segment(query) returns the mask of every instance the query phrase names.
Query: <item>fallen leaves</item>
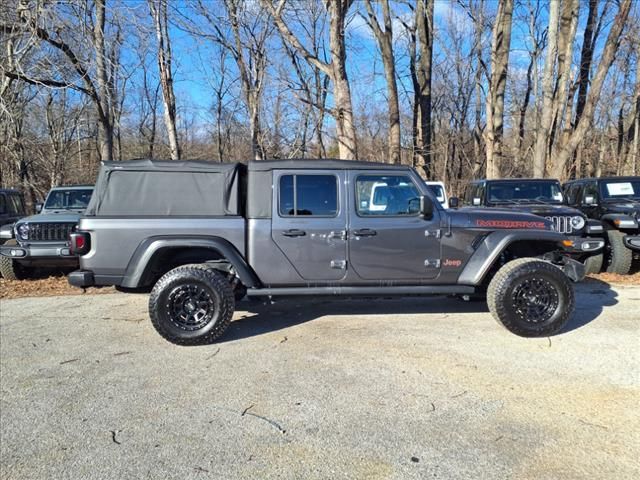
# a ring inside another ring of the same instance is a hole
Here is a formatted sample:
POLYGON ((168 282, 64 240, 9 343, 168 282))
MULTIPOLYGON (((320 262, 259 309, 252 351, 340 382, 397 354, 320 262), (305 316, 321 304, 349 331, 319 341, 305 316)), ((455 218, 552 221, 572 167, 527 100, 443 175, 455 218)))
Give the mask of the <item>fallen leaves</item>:
MULTIPOLYGON (((79 288, 71 286, 68 282, 66 277, 62 276, 49 276, 49 277, 26 280, 7 280, 0 277, 0 299, 8 299, 30 297, 40 297, 70 295, 82 295, 85 291, 79 288)), ((86 290, 86 294, 103 294, 116 292, 113 288, 90 288, 86 290)))

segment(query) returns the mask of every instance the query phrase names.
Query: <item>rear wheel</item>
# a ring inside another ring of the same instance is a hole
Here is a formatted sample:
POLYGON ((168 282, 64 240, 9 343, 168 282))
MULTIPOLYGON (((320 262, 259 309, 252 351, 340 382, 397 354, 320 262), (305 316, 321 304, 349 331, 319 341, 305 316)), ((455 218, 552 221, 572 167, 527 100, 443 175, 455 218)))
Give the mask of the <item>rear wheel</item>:
POLYGON ((625 275, 629 273, 631 269, 633 257, 632 251, 625 246, 623 240, 625 234, 617 230, 609 230, 607 233, 608 241, 607 252, 608 250, 606 272, 625 275))
MULTIPOLYGON (((21 264, 12 258, 0 255, 0 275, 7 280, 24 280, 30 278, 32 275, 32 269, 21 264)), ((16 240, 7 240, 4 245, 17 245, 16 240)))
POLYGON ((489 309, 496 320, 514 334, 525 337, 535 337, 551 335, 560 331, 572 315, 575 305, 573 288, 570 281, 560 269, 550 263, 533 258, 524 258, 512 261, 503 266, 491 280, 487 293, 487 301, 489 309))
POLYGON ((172 343, 180 345, 194 345, 212 342, 221 336, 229 326, 235 307, 233 290, 225 277, 216 271, 201 265, 186 265, 171 270, 160 279, 153 288, 149 301, 149 311, 152 324, 159 334, 172 343))

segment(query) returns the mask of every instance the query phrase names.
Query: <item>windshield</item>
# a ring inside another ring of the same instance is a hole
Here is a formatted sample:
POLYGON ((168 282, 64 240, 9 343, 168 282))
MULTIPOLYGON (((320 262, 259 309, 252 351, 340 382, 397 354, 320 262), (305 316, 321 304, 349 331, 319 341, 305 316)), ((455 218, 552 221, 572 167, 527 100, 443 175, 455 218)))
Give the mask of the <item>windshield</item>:
POLYGON ((83 189, 81 190, 75 189, 73 190, 55 190, 51 191, 47 198, 44 208, 47 209, 86 209, 92 194, 92 189, 83 189))
POLYGON ((444 202, 445 198, 444 191, 443 187, 441 185, 433 184, 428 184, 427 186, 440 202, 444 202))
POLYGON ((603 199, 620 199, 624 198, 629 199, 640 199, 640 177, 637 178, 606 181, 601 183, 601 194, 603 199))
POLYGON ((488 185, 487 196, 488 201, 494 203, 526 203, 537 202, 559 204, 563 203, 563 197, 559 182, 542 182, 538 181, 530 182, 524 181, 522 182, 509 182, 491 183, 488 185))

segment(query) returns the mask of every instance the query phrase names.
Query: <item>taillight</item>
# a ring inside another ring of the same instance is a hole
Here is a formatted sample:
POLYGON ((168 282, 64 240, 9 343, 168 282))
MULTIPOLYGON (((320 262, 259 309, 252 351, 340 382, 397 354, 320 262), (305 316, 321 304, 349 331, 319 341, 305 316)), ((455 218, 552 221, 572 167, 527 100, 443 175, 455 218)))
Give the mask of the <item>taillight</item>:
POLYGON ((74 255, 83 255, 89 252, 90 248, 90 238, 89 233, 85 232, 74 232, 70 234, 70 252, 74 255))

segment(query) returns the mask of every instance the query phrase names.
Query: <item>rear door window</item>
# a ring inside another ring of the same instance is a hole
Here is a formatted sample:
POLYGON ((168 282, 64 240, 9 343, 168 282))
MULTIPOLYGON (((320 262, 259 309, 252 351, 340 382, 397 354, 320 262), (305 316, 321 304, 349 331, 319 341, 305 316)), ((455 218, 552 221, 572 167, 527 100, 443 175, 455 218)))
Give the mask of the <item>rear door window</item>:
POLYGON ((335 217, 338 212, 338 198, 337 177, 333 175, 314 175, 310 174, 302 175, 284 175, 280 177, 279 188, 279 216, 308 216, 335 217))

